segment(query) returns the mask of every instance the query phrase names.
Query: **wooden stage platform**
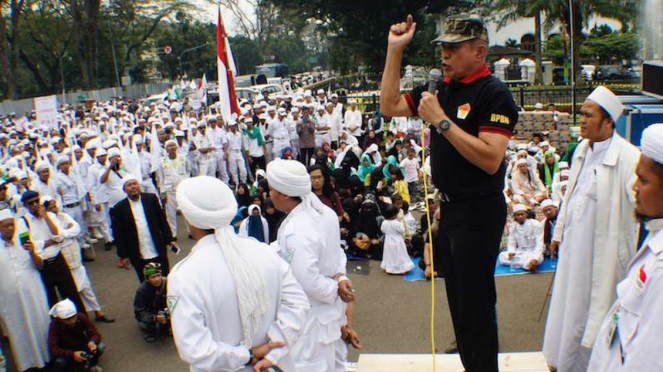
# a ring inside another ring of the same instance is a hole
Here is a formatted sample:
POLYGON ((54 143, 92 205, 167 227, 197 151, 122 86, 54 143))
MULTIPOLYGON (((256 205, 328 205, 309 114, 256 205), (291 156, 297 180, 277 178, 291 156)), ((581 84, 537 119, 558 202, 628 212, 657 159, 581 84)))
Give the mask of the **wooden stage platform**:
MULTIPOLYGON (((429 354, 361 354, 358 361, 357 372, 432 372, 432 356, 429 354)), ((548 372, 549 370, 542 352, 523 352, 521 353, 507 353, 499 355, 499 367, 501 372, 548 372)), ((458 354, 442 354, 436 356, 436 362, 437 372, 460 372, 465 371, 463 367, 458 354)))

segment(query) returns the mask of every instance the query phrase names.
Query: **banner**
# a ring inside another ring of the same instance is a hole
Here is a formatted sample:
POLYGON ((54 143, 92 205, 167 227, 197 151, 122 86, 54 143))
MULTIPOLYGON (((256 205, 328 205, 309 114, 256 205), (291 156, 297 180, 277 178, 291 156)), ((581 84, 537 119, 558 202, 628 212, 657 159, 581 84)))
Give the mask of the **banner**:
POLYGON ((34 98, 34 104, 37 120, 37 125, 42 126, 47 126, 49 129, 58 128, 58 122, 57 115, 58 117, 57 106, 57 99, 56 95, 51 95, 53 96, 39 97, 34 98))

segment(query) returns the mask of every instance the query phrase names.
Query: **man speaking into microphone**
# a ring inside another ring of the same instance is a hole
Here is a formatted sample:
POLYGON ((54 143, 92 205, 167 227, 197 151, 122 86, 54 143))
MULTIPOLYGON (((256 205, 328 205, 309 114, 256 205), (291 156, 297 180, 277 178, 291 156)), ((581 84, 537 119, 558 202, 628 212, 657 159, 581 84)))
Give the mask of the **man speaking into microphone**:
POLYGON ((447 18, 446 29, 433 43, 441 44, 442 67, 444 79, 429 90, 428 83, 403 95, 399 92, 401 61, 405 49, 415 34, 416 26, 410 14, 405 22, 394 24, 389 31, 387 58, 382 80, 380 103, 382 113, 387 116, 420 116, 431 125, 431 165, 433 182, 441 193, 442 217, 438 234, 436 251, 440 257, 460 357, 467 372, 487 372, 498 371, 498 340, 494 272, 506 219, 506 203, 503 195, 505 170, 504 157, 508 142, 518 118, 517 108, 510 93, 504 84, 492 75, 485 62, 488 52, 488 32, 482 20, 475 16, 460 15, 447 18))

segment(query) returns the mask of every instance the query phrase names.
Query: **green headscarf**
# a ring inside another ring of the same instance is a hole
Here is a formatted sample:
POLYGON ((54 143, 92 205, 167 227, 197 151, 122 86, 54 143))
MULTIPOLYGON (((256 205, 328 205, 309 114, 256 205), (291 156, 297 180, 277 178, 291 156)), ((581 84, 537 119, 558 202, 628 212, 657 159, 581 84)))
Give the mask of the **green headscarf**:
POLYGON ((396 167, 400 167, 400 166, 395 156, 392 155, 387 158, 387 163, 383 168, 383 173, 385 177, 388 181, 391 181, 391 175, 389 171, 389 165, 395 166, 396 167))
POLYGON ((372 173, 373 170, 378 167, 373 163, 373 162, 372 158, 366 153, 365 153, 361 156, 360 161, 360 165, 358 170, 357 175, 363 183, 364 181, 365 183, 366 176, 372 173), (364 160, 368 160, 368 165, 364 165, 364 160))
POLYGON ((252 132, 247 129, 243 130, 243 134, 247 135, 250 139, 257 139, 259 147, 264 145, 264 140, 259 128, 257 126, 253 126, 252 132))
POLYGON ((544 159, 545 183, 547 188, 551 191, 554 175, 559 172, 559 166, 558 161, 553 150, 549 150, 545 152, 543 157, 544 159), (554 160, 552 172, 551 171, 550 166, 547 162, 548 156, 552 156, 554 160))

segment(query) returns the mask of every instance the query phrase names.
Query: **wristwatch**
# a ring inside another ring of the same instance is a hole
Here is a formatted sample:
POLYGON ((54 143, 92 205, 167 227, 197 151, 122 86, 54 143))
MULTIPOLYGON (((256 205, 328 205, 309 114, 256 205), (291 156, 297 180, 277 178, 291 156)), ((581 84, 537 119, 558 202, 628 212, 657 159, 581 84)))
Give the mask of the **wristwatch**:
POLYGON ((451 125, 451 123, 449 120, 445 119, 443 119, 439 124, 437 128, 437 132, 441 134, 449 129, 451 125))

